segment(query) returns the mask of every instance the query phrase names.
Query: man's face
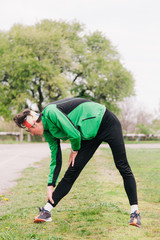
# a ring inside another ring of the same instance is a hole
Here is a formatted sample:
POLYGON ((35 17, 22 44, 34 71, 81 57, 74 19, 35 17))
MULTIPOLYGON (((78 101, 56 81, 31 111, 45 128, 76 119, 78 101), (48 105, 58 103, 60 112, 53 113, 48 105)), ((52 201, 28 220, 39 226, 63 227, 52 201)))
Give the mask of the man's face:
POLYGON ((32 127, 28 129, 28 131, 32 136, 36 136, 34 135, 39 136, 43 136, 43 134, 44 130, 42 121, 40 122, 37 123, 37 121, 32 127))

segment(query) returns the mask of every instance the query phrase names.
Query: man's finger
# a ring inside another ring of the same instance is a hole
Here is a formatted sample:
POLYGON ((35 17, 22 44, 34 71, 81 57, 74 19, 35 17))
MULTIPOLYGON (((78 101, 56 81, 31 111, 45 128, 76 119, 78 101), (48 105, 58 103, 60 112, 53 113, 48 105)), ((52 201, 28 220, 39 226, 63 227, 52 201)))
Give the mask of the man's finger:
POLYGON ((49 200, 51 203, 55 203, 54 202, 51 195, 50 197, 49 195, 49 200))
POLYGON ((69 160, 68 168, 70 166, 71 162, 71 160, 69 160))
POLYGON ((75 159, 72 159, 72 168, 74 165, 75 159))

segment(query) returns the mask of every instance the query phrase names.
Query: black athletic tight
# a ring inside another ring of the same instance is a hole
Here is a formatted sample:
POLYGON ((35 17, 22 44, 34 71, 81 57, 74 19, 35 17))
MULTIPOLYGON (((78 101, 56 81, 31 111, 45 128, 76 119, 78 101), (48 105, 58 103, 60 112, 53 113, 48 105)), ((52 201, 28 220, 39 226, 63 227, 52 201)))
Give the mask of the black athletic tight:
POLYGON ((82 141, 81 145, 81 149, 79 150, 75 160, 75 163, 73 167, 70 165, 61 181, 60 181, 55 190, 52 197, 54 201, 54 204, 51 204, 55 207, 58 203, 70 190, 72 186, 82 170, 93 155, 99 146, 103 142, 107 142, 111 148, 115 164, 121 175, 123 179, 124 183, 125 190, 127 194, 129 201, 130 205, 137 204, 137 195, 136 184, 135 179, 132 172, 127 160, 125 148, 123 138, 121 126, 119 121, 115 115, 107 109, 106 110, 102 120, 99 130, 96 137, 91 140, 82 141))

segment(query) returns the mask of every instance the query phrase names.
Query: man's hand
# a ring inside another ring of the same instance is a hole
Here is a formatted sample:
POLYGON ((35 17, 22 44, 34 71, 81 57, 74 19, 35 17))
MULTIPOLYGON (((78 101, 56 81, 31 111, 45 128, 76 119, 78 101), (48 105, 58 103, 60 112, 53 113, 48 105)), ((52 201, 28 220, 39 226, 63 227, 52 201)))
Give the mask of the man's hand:
POLYGON ((73 151, 75 152, 71 151, 69 159, 69 165, 68 165, 69 167, 72 162, 72 168, 74 166, 76 155, 77 157, 78 151, 73 151))
POLYGON ((48 186, 47 189, 47 201, 50 201, 53 205, 54 203, 54 202, 52 198, 52 194, 54 190, 54 187, 52 186, 48 186))

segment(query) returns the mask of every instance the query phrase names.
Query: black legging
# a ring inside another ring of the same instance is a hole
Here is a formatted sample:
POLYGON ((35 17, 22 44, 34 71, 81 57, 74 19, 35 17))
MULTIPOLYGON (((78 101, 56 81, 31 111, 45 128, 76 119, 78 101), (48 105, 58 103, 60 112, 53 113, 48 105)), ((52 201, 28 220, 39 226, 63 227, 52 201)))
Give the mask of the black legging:
POLYGON ((91 140, 82 140, 81 145, 81 149, 79 150, 75 160, 75 163, 73 167, 70 165, 61 181, 59 183, 53 193, 52 197, 54 201, 53 207, 55 207, 58 203, 70 190, 73 184, 79 175, 82 170, 93 155, 99 146, 103 142, 107 142, 111 148, 115 163, 116 166, 122 176, 124 181, 124 185, 129 201, 130 205, 137 204, 137 195, 136 184, 135 179, 132 172, 127 160, 122 131, 120 123, 116 116, 111 112, 107 108, 102 120, 99 130, 95 138, 91 140))

